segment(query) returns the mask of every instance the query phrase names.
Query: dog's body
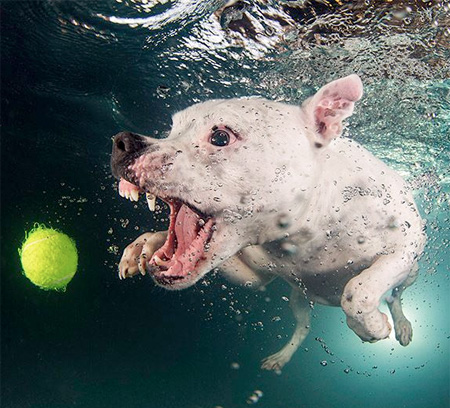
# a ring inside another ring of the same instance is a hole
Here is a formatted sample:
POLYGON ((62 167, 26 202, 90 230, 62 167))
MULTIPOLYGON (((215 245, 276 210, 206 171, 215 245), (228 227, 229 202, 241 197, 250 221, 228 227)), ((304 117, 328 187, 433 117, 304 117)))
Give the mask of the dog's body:
POLYGON ((126 248, 119 266, 121 278, 149 272, 158 284, 169 289, 181 289, 191 286, 209 271, 218 267, 232 282, 262 286, 278 275, 290 283, 293 289, 289 300, 298 324, 293 336, 283 350, 263 360, 263 368, 280 369, 291 357, 308 333, 310 302, 341 306, 346 314, 349 327, 364 341, 375 341, 388 337, 391 330, 387 317, 377 309, 386 291, 393 291, 389 303, 397 339, 404 346, 410 342, 413 329, 401 310, 400 296, 405 287, 413 283, 417 274, 417 261, 425 242, 420 216, 408 190, 400 177, 353 140, 338 137, 342 130, 342 120, 352 114, 354 103, 362 97, 362 83, 355 74, 328 84, 300 107, 257 99, 216 100, 195 105, 175 115, 172 131, 167 139, 159 140, 124 132, 116 136, 113 149, 112 166, 114 174, 119 177, 121 194, 136 197, 139 191, 148 193, 150 207, 156 195, 170 204, 171 222, 168 232, 146 233, 126 248))

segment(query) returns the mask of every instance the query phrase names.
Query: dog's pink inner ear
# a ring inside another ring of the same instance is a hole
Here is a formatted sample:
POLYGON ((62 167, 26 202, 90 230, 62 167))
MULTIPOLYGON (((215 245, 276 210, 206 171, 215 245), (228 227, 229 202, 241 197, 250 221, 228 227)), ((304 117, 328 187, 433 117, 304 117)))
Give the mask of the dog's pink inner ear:
POLYGON ((343 121, 353 113, 354 103, 362 97, 363 89, 361 79, 355 74, 336 80, 324 86, 311 98, 304 102, 303 108, 307 115, 309 120, 313 122, 320 139, 315 142, 318 144, 326 144, 333 139, 341 135, 343 127, 343 121))

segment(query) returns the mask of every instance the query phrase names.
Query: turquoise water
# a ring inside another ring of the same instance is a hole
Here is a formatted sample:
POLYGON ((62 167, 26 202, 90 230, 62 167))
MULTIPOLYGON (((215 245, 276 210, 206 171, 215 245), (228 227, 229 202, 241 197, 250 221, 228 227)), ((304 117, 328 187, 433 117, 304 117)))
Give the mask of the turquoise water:
POLYGON ((442 408, 450 406, 449 318, 450 66, 449 2, 321 2, 265 1, 236 3, 224 9, 225 1, 107 1, 4 1, 1 5, 2 124, 1 158, 1 407, 239 408, 254 405, 264 408, 379 408, 387 406, 411 408, 442 408), (170 128, 171 114, 195 102, 216 98, 256 95, 297 104, 329 80, 357 71, 364 83, 365 93, 345 131, 408 179, 427 224, 428 244, 420 263, 420 278, 403 296, 404 309, 414 326, 413 342, 404 349, 393 338, 373 344, 362 343, 347 327, 341 309, 314 306, 310 336, 280 374, 262 371, 259 360, 277 350, 292 333, 293 320, 285 298, 290 290, 282 281, 271 284, 265 292, 254 293, 212 275, 192 288, 175 293, 156 288, 147 276, 120 281, 116 272, 122 249, 142 231, 164 228, 164 222, 148 213, 145 202, 134 205, 120 198, 109 168, 111 136, 124 129, 160 137, 170 128), (79 253, 79 270, 64 294, 38 290, 22 275, 17 249, 35 221, 61 229, 75 239, 79 253))

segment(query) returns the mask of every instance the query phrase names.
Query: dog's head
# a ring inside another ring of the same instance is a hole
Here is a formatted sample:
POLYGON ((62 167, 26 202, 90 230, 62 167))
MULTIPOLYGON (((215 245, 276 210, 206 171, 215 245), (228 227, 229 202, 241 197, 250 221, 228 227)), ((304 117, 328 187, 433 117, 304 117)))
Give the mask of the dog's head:
POLYGON ((170 289, 183 289, 195 283, 210 270, 218 266, 245 246, 276 240, 295 232, 295 226, 309 203, 308 198, 314 188, 320 165, 316 159, 317 150, 341 133, 343 119, 351 114, 354 103, 362 94, 361 82, 356 74, 328 84, 300 107, 254 98, 214 100, 192 106, 174 115, 172 129, 168 137, 160 140, 127 132, 118 133, 114 139, 111 163, 113 174, 120 179, 119 188, 121 194, 137 200, 139 193, 145 193, 149 202, 149 207, 153 207, 155 196, 169 204, 171 213, 168 237, 162 248, 155 253, 150 261, 154 271, 153 277, 157 283, 170 289))

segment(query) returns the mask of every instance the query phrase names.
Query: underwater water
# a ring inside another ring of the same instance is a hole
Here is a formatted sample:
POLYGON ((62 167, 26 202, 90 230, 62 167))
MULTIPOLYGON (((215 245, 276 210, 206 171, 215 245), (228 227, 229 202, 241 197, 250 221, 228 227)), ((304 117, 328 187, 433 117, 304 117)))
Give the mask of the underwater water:
POLYGON ((449 1, 273 1, 124 0, 86 1, 1 1, 1 406, 7 408, 113 407, 140 408, 235 408, 253 406, 264 408, 322 408, 361 407, 445 408, 450 406, 449 196, 450 192, 450 5, 449 1), (251 292, 212 273, 188 290, 171 292, 157 287, 147 275, 120 281, 117 266, 123 249, 143 231, 164 229, 163 216, 150 214, 144 199, 135 204, 120 198, 110 167, 111 137, 123 129, 162 138, 170 128, 172 114, 198 101, 254 95, 294 104, 302 101, 327 82, 355 72, 362 78, 365 93, 348 122, 344 135, 355 139, 407 179, 425 221, 428 239, 417 282, 402 295, 405 313, 414 326, 413 343, 404 348, 392 337, 374 344, 364 343, 347 327, 342 309, 314 305, 310 334, 290 362, 278 373, 260 370, 260 359, 278 350, 292 334, 294 321, 288 306, 289 286, 281 281, 271 283, 265 292, 251 292), (40 290, 22 274, 18 248, 35 222, 62 230, 76 241, 79 255, 78 271, 64 293, 40 290))

